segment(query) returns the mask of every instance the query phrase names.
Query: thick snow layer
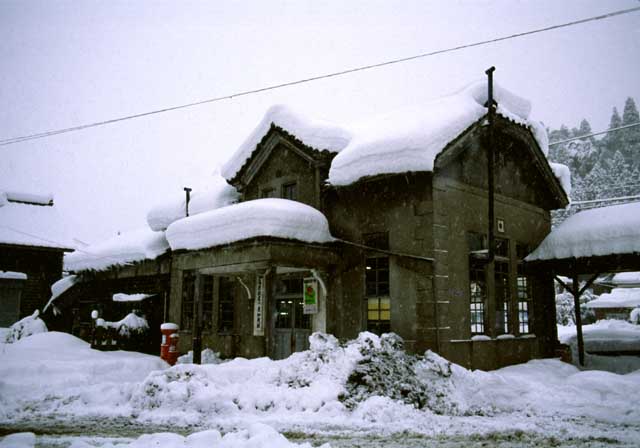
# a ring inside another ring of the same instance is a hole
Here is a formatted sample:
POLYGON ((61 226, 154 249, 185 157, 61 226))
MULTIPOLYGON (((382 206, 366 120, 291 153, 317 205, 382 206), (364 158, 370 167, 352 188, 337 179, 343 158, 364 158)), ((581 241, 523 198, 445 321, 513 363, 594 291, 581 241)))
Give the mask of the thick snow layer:
MULTIPOLYGON (((87 344, 69 335, 53 332, 30 337, 0 349, 0 424, 50 421, 71 424, 88 420, 108 424, 118 418, 128 424, 167 425, 171 428, 191 426, 243 431, 256 423, 267 423, 279 431, 304 432, 311 435, 330 432, 349 437, 357 432, 367 431, 387 437, 391 435, 423 434, 429 436, 456 435, 466 441, 469 435, 504 434, 518 447, 518 434, 542 434, 549 438, 568 440, 604 438, 631 446, 640 439, 639 372, 623 375, 581 370, 557 360, 539 360, 491 372, 469 371, 429 352, 422 357, 406 354, 401 347, 402 341, 393 334, 381 338, 364 332, 356 340, 341 344, 332 336, 315 333, 311 339, 311 349, 277 362, 264 358, 249 360, 239 358, 217 365, 177 365, 169 369, 156 357, 124 352, 102 352, 91 350, 87 344)), ((168 435, 180 443, 187 440, 168 435)), ((254 446, 273 446, 256 442, 254 446)), ((158 439, 146 439, 149 445, 158 439)))
POLYGON ((22 339, 38 333, 43 333, 48 331, 46 324, 39 317, 39 311, 37 310, 30 316, 28 316, 18 321, 10 326, 8 331, 5 336, 4 342, 9 343, 14 343, 22 339))
POLYGON ((64 277, 52 284, 51 289, 52 294, 49 300, 41 312, 46 312, 49 307, 56 299, 73 286, 79 281, 80 281, 80 277, 73 275, 69 275, 64 277))
MULTIPOLYGON (((229 205, 237 201, 239 196, 238 192, 220 176, 216 175, 206 189, 202 190, 194 189, 191 193, 189 205, 189 216, 195 215, 229 205)), ((150 228, 155 231, 162 231, 167 229, 170 224, 185 217, 186 209, 186 196, 184 192, 177 192, 176 197, 165 203, 153 207, 147 214, 147 222, 150 228)))
MULTIPOLYGON (((412 108, 383 115, 354 126, 354 137, 346 147, 333 160, 329 174, 329 183, 338 186, 351 184, 364 177, 383 174, 433 170, 435 158, 447 145, 486 114, 487 88, 486 81, 474 83, 454 95, 412 108)), ((531 127, 543 152, 547 150, 546 133, 538 132, 539 124, 529 120, 531 105, 528 101, 495 84, 494 96, 498 104, 497 113, 520 124, 531 127)))
POLYGON ((19 421, 32 415, 35 409, 40 416, 65 414, 87 417, 93 415, 107 416, 121 415, 133 390, 152 371, 168 367, 159 357, 124 351, 103 352, 91 349, 89 344, 69 334, 56 332, 36 334, 0 348, 0 421, 19 421))
POLYGON ((611 279, 609 283, 619 286, 623 287, 627 286, 634 287, 640 287, 640 272, 624 272, 622 273, 618 273, 614 275, 611 279))
POLYGON ((244 202, 179 220, 170 225, 166 232, 167 237, 172 250, 187 249, 193 250, 216 246, 261 236, 273 237, 296 240, 313 243, 323 243, 332 241, 326 217, 319 211, 307 205, 291 200, 269 198, 244 202))
POLYGON ((559 181, 568 197, 571 193, 572 186, 571 181, 571 176, 570 169, 566 165, 558 163, 548 162, 555 176, 559 181))
POLYGON ((135 294, 115 293, 112 298, 114 302, 139 302, 143 300, 152 296, 152 294, 142 294, 144 293, 135 294))
MULTIPOLYGON (((599 321, 593 324, 583 326, 583 336, 586 352, 609 352, 640 351, 640 326, 622 320, 608 319, 599 321)), ((588 355, 586 364, 587 368, 601 368, 620 373, 624 373, 640 369, 640 358, 635 356, 630 359, 613 359, 606 360, 596 358, 590 359, 588 355)), ((570 345, 572 349, 574 362, 578 360, 576 326, 558 326, 558 335, 560 342, 570 345)), ((608 357, 612 358, 626 358, 624 357, 608 357)))
POLYGON ((43 206, 14 203, 8 203, 0 207, 0 243, 8 244, 65 249, 71 249, 76 246, 72 242, 72 236, 55 206, 43 206))
POLYGON ((596 299, 585 304, 586 307, 593 308, 633 308, 640 305, 640 288, 615 288, 609 293, 605 293, 601 295, 596 299))
POLYGON ((631 203, 585 210, 577 213, 566 220, 549 234, 537 248, 526 257, 526 261, 544 260, 607 255, 612 254, 624 254, 640 252, 640 202, 631 203))
POLYGON ((27 280, 28 278, 27 274, 22 272, 8 271, 0 271, 0 279, 11 280, 27 280))
POLYGON ((143 228, 138 230, 118 235, 107 240, 85 247, 73 253, 65 255, 64 260, 65 270, 73 272, 92 270, 98 271, 107 269, 112 266, 124 265, 148 259, 154 259, 166 252, 170 248, 163 232, 155 232, 147 228, 143 228))
POLYGON ((268 110, 260 123, 236 151, 227 163, 222 167, 222 176, 229 180, 233 178, 251 155, 260 141, 268 132, 273 123, 302 141, 306 145, 317 150, 328 150, 332 152, 339 152, 348 144, 351 138, 351 133, 345 129, 328 122, 308 118, 284 105, 275 105, 268 110))

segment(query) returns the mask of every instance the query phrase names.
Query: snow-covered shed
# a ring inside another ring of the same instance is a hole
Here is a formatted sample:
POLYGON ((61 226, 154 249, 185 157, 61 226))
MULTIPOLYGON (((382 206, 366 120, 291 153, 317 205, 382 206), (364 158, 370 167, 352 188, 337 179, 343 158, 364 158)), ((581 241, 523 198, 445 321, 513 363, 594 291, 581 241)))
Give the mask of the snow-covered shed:
POLYGON ((21 192, 0 191, 0 327, 5 327, 43 307, 49 298, 49 285, 62 276, 62 263, 63 253, 73 250, 73 245, 67 229, 53 204, 53 196, 21 192))
POLYGON ((363 330, 378 332, 394 331, 405 339, 407 348, 418 353, 430 348, 461 364, 479 368, 491 368, 553 354, 556 338, 552 283, 550 275, 525 274, 521 269, 524 256, 544 239, 551 229, 549 211, 567 206, 570 186, 567 167, 550 164, 546 158, 547 143, 544 128, 530 117, 531 103, 504 89, 495 87, 496 115, 490 126, 487 117, 487 84, 480 81, 447 98, 344 126, 308 118, 284 106, 272 107, 222 169, 222 174, 239 194, 238 203, 172 222, 165 233, 172 250, 171 294, 169 320, 181 324, 181 350, 188 350, 195 325, 201 327, 203 343, 226 356, 268 356, 279 358, 307 347, 311 331, 324 331, 349 339, 363 330), (487 259, 488 172, 487 149, 491 145, 495 154, 495 260, 487 259), (493 130, 493 144, 487 143, 489 127, 493 130))
MULTIPOLYGON (((528 270, 544 271, 551 274, 573 294, 576 302, 587 287, 589 287, 600 275, 610 273, 635 272, 640 270, 640 202, 622 204, 586 210, 576 213, 551 232, 526 259, 528 270), (560 276, 570 277, 572 283, 568 284, 560 279, 560 276), (581 288, 577 287, 582 279, 588 282, 581 288)), ((582 363, 583 348, 580 313, 576 313, 578 346, 582 363)))

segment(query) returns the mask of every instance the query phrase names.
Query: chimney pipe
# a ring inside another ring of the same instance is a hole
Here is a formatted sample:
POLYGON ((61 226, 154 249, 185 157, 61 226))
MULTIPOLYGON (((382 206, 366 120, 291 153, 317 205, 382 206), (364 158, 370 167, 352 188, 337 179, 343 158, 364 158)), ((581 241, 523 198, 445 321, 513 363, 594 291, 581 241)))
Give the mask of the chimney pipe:
POLYGON ((495 222, 494 201, 494 177, 495 161, 494 138, 494 117, 497 104, 493 98, 493 73, 496 68, 492 66, 484 72, 488 77, 488 99, 485 105, 488 109, 488 127, 487 150, 488 195, 488 256, 487 263, 493 262, 495 255, 495 243, 494 226, 495 222))

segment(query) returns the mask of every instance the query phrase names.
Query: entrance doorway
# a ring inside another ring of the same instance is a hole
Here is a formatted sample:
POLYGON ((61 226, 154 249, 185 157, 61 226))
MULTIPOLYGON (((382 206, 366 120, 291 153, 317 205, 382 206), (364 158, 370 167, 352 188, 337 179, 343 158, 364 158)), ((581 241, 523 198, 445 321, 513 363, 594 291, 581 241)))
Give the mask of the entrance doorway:
POLYGON ((276 315, 274 333, 274 342, 273 359, 282 359, 289 356, 294 352, 309 349, 309 337, 311 333, 311 315, 303 314, 303 276, 277 276, 276 287, 274 296, 276 315))

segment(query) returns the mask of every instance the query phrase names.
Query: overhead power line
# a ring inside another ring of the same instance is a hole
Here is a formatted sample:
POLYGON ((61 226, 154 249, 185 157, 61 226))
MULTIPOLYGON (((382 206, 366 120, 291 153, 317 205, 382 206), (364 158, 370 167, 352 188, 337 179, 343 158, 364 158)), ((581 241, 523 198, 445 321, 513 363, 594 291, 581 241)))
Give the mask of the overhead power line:
POLYGON ((640 11, 640 6, 564 23, 531 30, 476 42, 418 54, 410 56, 347 69, 339 71, 281 83, 273 85, 234 93, 217 97, 140 113, 76 126, 10 138, 0 140, 0 146, 4 146, 18 143, 86 129, 115 123, 119 122, 197 106, 278 89, 358 72, 406 62, 437 55, 490 44, 521 37, 592 22, 640 11))
POLYGON ((554 142, 549 144, 550 147, 564 143, 571 142, 571 141, 585 139, 594 136, 605 134, 616 131, 637 126, 639 126, 640 122, 638 122, 614 128, 604 131, 588 134, 581 136, 554 142))

